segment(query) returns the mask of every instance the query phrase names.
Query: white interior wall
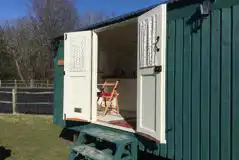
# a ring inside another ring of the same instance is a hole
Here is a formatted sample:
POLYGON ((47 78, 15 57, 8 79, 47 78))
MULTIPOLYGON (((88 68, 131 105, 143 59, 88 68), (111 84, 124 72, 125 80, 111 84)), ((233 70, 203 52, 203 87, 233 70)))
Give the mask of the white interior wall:
POLYGON ((137 98, 136 100, 137 88, 137 81, 136 77, 137 65, 137 21, 133 21, 123 26, 116 27, 103 31, 98 34, 99 42, 98 66, 98 83, 102 83, 105 80, 109 81, 113 81, 120 80, 119 94, 120 92, 119 101, 120 110, 127 111, 136 111, 136 106, 137 98))

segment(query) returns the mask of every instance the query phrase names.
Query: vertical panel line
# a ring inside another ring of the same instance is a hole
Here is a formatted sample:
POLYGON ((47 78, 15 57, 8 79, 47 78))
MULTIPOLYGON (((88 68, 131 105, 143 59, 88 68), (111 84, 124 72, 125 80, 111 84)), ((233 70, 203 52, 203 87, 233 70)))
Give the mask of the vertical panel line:
MULTIPOLYGON (((173 137, 174 135, 174 147, 173 154, 175 158, 175 145, 176 147, 175 138, 175 119, 176 121, 175 116, 175 95, 176 97, 175 88, 176 83, 175 85, 176 82, 175 80, 176 74, 175 73, 176 69, 175 60, 174 63, 174 89, 173 94, 174 92, 174 99, 173 97, 174 101, 174 106, 173 110, 174 114, 174 128, 173 129, 174 133, 173 137)), ((176 33, 176 29, 177 23, 175 22, 177 22, 175 19, 174 24, 175 25, 174 28, 175 26, 174 31, 174 52, 173 50, 174 54, 174 59, 175 59, 177 47, 176 49, 176 38, 177 40, 176 33)))
MULTIPOLYGON (((165 116, 166 122, 166 139, 168 142, 168 130, 169 126, 168 124, 169 118, 168 113, 169 115, 168 98, 168 83, 167 81, 168 77, 168 73, 166 73, 166 93, 165 91, 166 97, 166 118, 165 116)), ((168 57, 169 50, 168 52, 169 48, 169 38, 170 40, 169 31, 169 26, 170 24, 168 20, 167 22, 167 38, 166 38, 167 40, 166 47, 167 45, 166 50, 166 54, 167 52, 166 57, 166 66, 168 63, 169 55, 168 57)), ((170 146, 166 145, 166 157, 168 157, 169 153, 169 147, 170 146)))
MULTIPOLYGON (((210 62, 209 65, 209 89, 210 87, 209 92, 210 97, 209 100, 209 105, 210 103, 209 108, 210 106, 209 111, 209 128, 208 133, 209 131, 209 138, 211 135, 211 69, 212 65, 211 64, 212 48, 212 15, 211 13, 209 18, 210 18, 209 22, 210 20, 209 24, 210 22, 210 39, 209 54, 210 54, 209 57, 210 58, 209 61, 210 62)), ((209 159, 211 156, 211 139, 209 139, 209 159)))
POLYGON ((234 44, 233 38, 234 34, 233 33, 234 17, 233 11, 234 11, 233 7, 231 7, 231 55, 230 60, 231 64, 230 66, 231 68, 230 81, 231 79, 230 88, 231 86, 230 91, 230 103, 231 101, 230 106, 230 123, 231 121, 230 126, 230 160, 232 160, 232 148, 233 146, 232 147, 233 127, 232 123, 233 121, 233 88, 232 90, 233 86, 233 72, 234 74, 233 67, 233 46, 234 48, 233 42, 234 44))
MULTIPOLYGON (((221 153, 221 137, 222 139, 221 134, 222 136, 221 131, 221 114, 222 116, 221 112, 222 106, 221 108, 222 104, 221 100, 222 98, 222 73, 221 75, 222 67, 222 37, 223 39, 222 34, 222 9, 219 10, 220 22, 219 20, 220 26, 220 33, 219 31, 220 36, 220 40, 219 61, 220 62, 219 67, 219 75, 220 73, 219 78, 220 76, 219 85, 219 89, 220 87, 219 91, 220 95, 218 96, 220 97, 219 100, 219 107, 218 105, 219 109, 219 138, 218 136, 219 140, 219 153, 221 153)), ((219 154, 219 160, 221 160, 221 154, 219 154)))
MULTIPOLYGON (((199 74, 200 74, 199 77, 200 77, 199 80, 199 134, 200 132, 199 136, 200 134, 199 139, 199 155, 198 159, 201 159, 201 135, 202 137, 201 130, 201 112, 202 114, 201 107, 201 103, 202 99, 201 94, 202 90, 201 85, 202 87, 202 72, 201 74, 202 70, 202 27, 201 25, 200 32, 200 54, 199 58, 200 56, 199 63, 200 67, 198 68, 200 69, 199 74)), ((203 19, 199 20, 202 22, 200 23, 203 23, 203 19)))
MULTIPOLYGON (((184 67, 184 56, 185 42, 184 43, 185 39, 185 35, 184 37, 185 29, 185 20, 184 18, 182 19, 183 23, 182 21, 183 25, 182 27, 183 31, 183 37, 182 44, 183 42, 182 46, 183 44, 182 53, 182 94, 183 96, 184 94, 184 82, 183 84, 184 80, 184 72, 185 74, 184 67)), ((182 109, 181 115, 182 113, 181 117, 182 115, 182 125, 181 123, 182 131, 181 135, 182 137, 182 159, 184 156, 184 148, 183 144, 184 140, 184 135, 183 137, 184 133, 183 135, 184 132, 183 119, 184 103, 184 99, 182 95, 182 109)))
POLYGON ((193 69, 192 65, 192 61, 193 47, 193 36, 194 36, 191 31, 191 37, 190 35, 191 41, 191 52, 190 59, 191 61, 190 66, 191 64, 190 69, 191 67, 190 74, 190 108, 191 106, 190 111, 190 118, 189 116, 190 122, 190 139, 189 137, 190 141, 190 159, 192 159, 192 87, 193 89, 192 84, 192 69, 193 71, 192 67, 193 69))

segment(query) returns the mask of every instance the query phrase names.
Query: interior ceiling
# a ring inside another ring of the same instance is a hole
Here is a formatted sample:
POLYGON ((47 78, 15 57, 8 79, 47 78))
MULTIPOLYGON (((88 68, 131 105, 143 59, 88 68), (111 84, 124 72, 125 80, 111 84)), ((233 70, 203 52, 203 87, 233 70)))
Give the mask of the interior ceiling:
POLYGON ((108 49, 113 50, 117 49, 117 50, 121 49, 120 50, 128 49, 127 50, 135 49, 135 45, 137 48, 137 20, 132 20, 134 21, 127 22, 123 22, 124 24, 115 25, 114 27, 109 27, 103 31, 98 33, 99 44, 100 48, 101 46, 104 48, 107 46, 108 49))

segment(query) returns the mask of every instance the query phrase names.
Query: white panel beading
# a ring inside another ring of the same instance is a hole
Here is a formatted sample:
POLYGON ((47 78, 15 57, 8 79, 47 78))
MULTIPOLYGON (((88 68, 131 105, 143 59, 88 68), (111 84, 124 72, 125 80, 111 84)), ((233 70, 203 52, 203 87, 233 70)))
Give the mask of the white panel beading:
POLYGON ((69 65, 69 71, 72 72, 84 72, 86 70, 85 65, 85 55, 84 51, 86 46, 86 42, 87 38, 83 38, 79 41, 80 40, 75 37, 71 37, 70 42, 71 45, 70 50, 71 48, 70 53, 72 55, 68 57, 70 58, 69 65))
POLYGON ((156 51, 155 45, 156 41, 157 23, 158 14, 156 14, 154 15, 149 17, 143 21, 139 23, 139 25, 140 33, 139 31, 140 37, 140 41, 144 44, 140 46, 140 54, 139 59, 140 57, 140 68, 145 67, 149 67, 157 65, 157 57, 155 57, 156 55, 157 49, 156 51))

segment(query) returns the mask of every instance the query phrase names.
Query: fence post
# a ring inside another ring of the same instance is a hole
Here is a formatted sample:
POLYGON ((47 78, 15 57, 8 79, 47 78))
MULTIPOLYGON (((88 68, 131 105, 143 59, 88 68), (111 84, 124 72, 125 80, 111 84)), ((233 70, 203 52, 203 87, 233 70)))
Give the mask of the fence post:
POLYGON ((34 84, 34 82, 32 78, 30 81, 30 87, 33 88, 34 84))
POLYGON ((0 87, 2 87, 2 84, 0 79, 0 87))
POLYGON ((46 80, 46 86, 48 89, 49 85, 49 80, 46 80))
POLYGON ((17 89, 14 87, 12 90, 12 108, 13 114, 14 114, 18 113, 16 111, 16 103, 17 99, 16 92, 17 94, 17 89))
POLYGON ((14 83, 14 87, 17 88, 17 80, 15 78, 14 83))

